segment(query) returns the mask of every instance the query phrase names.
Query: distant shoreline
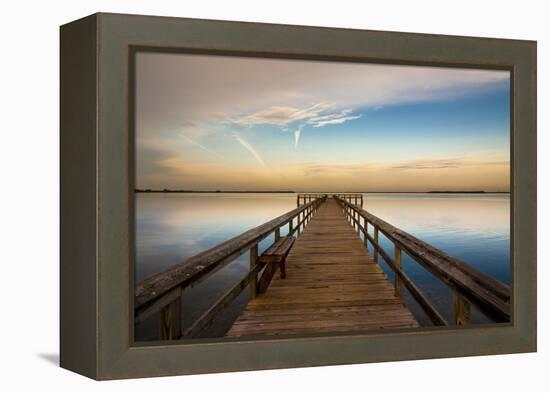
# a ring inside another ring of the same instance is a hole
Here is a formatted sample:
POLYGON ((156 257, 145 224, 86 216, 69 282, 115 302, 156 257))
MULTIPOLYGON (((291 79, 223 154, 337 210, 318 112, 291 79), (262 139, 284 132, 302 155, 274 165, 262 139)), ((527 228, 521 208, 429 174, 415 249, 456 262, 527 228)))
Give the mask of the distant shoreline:
POLYGON ((271 194, 330 194, 348 193, 363 194, 442 194, 510 194, 510 192, 502 191, 483 191, 479 190, 469 191, 439 191, 435 190, 431 191, 355 191, 327 192, 299 192, 286 190, 266 191, 254 191, 248 190, 244 191, 230 190, 177 190, 165 189, 161 190, 153 189, 135 189, 135 193, 225 193, 246 194, 250 193, 271 194))

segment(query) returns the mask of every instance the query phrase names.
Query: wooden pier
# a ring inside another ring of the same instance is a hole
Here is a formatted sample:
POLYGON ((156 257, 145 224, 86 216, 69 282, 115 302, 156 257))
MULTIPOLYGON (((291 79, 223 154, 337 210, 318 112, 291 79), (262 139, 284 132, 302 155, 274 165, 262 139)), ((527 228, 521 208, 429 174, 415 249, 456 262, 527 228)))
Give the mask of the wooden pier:
POLYGON ((491 322, 510 322, 510 287, 384 221, 363 209, 363 194, 343 194, 297 194, 297 208, 136 284, 134 301, 135 311, 135 325, 150 317, 159 318, 159 336, 161 340, 198 338, 245 289, 250 289, 250 301, 226 334, 231 337, 273 335, 281 336, 333 332, 358 332, 374 329, 414 328, 420 325, 403 301, 403 293, 407 291, 434 326, 469 324, 472 305, 491 322), (244 253, 249 254, 250 266, 248 273, 187 328, 183 331, 180 324, 186 313, 180 304, 183 291, 197 284, 244 253), (404 252, 452 290, 453 318, 449 322, 421 290, 402 269, 402 256, 404 252), (393 244, 392 256, 378 243, 382 234, 393 244), (394 273, 394 281, 390 281, 380 266, 383 261, 394 273), (260 241, 272 238, 272 244, 260 253, 260 241))
POLYGON ((295 243, 286 261, 286 278, 275 277, 264 295, 251 300, 244 311, 227 334, 229 336, 262 335, 354 331, 378 328, 417 327, 418 323, 396 294, 394 288, 372 255, 368 253, 357 233, 344 216, 341 208, 335 200, 331 198, 319 208, 318 212, 295 243))

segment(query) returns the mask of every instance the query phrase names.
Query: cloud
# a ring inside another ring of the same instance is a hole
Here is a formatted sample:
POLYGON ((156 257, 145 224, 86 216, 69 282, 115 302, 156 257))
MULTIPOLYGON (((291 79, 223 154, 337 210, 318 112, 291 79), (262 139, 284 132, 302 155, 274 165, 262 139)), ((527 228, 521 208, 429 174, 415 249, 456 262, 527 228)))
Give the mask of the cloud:
POLYGON ((459 158, 446 158, 424 159, 409 160, 398 163, 391 166, 391 169, 418 170, 452 169, 456 169, 474 166, 495 166, 508 165, 508 161, 502 160, 495 161, 493 160, 475 159, 464 157, 459 158))
POLYGON ((428 169, 443 169, 458 168, 463 165, 462 160, 458 159, 423 159, 421 160, 416 160, 406 161, 392 166, 392 169, 415 169, 419 170, 428 169))
POLYGON ((345 109, 338 113, 321 116, 315 117, 308 120, 308 124, 310 124, 315 128, 323 127, 327 125, 333 125, 342 124, 348 121, 357 119, 361 118, 361 115, 349 116, 348 114, 352 111, 349 109, 345 109))
MULTIPOLYGON (((483 70, 455 68, 296 60, 186 54, 141 52, 136 55, 136 179, 161 173, 166 168, 158 164, 163 160, 181 156, 187 144, 193 145, 211 155, 215 153, 203 139, 206 134, 227 157, 222 142, 237 126, 251 128, 261 125, 272 125, 294 136, 295 147, 300 144, 301 134, 308 127, 308 131, 325 127, 334 127, 358 119, 362 111, 400 104, 449 100, 466 96, 479 96, 494 91, 509 89, 510 72, 499 70, 483 70), (191 140, 186 142, 178 137, 182 133, 191 140)), ((260 164, 256 170, 261 171, 266 165, 256 148, 269 148, 264 139, 253 146, 241 137, 233 136, 260 164)), ((429 167, 458 165, 452 162, 427 163, 395 162, 395 172, 401 171, 405 176, 407 165, 425 169, 429 167)), ((415 157, 411 154, 400 158, 415 157)))
POLYGON ((232 135, 237 141, 240 144, 257 160, 259 164, 260 164, 264 167, 268 167, 267 166, 261 156, 250 143, 241 136, 238 132, 234 132, 232 135))
POLYGON ((148 174, 138 180, 137 188, 165 188, 207 190, 284 190, 307 191, 405 191, 460 190, 509 191, 509 161, 495 161, 494 158, 464 156, 451 159, 462 162, 458 167, 435 170, 416 169, 406 170, 396 170, 392 168, 404 164, 394 159, 383 162, 374 159, 362 160, 329 162, 325 160, 301 162, 282 162, 266 170, 262 165, 246 162, 229 165, 218 160, 198 161, 184 156, 163 160, 156 163, 164 170, 148 174))
POLYGON ((198 147, 203 150, 217 157, 222 157, 217 153, 215 152, 196 141, 182 134, 182 135, 179 136, 182 138, 188 143, 198 147))
POLYGON ((301 131, 303 127, 303 124, 299 126, 298 127, 294 132, 295 140, 295 149, 298 146, 301 134, 301 131))
POLYGON ((274 106, 244 115, 231 118, 227 122, 232 124, 243 125, 250 127, 257 125, 268 125, 279 126, 282 130, 287 129, 287 125, 294 122, 303 121, 309 125, 316 128, 334 124, 341 124, 347 121, 357 119, 361 117, 361 115, 351 116, 352 109, 345 109, 337 110, 335 103, 320 102, 315 104, 303 107, 279 106, 274 106))
POLYGON ((322 102, 300 108, 301 107, 282 106, 272 106, 266 109, 259 110, 245 115, 235 117, 227 121, 230 123, 247 126, 262 125, 271 125, 280 126, 283 128, 290 123, 297 121, 315 118, 325 111, 330 109, 334 105, 327 103, 322 102))
MULTIPOLYGON (((250 125, 271 124, 282 126, 294 121, 303 121, 331 113, 320 113, 330 107, 336 115, 336 108, 374 108, 401 103, 447 99, 487 91, 492 88, 505 86, 509 79, 508 71, 393 65, 235 57, 225 56, 149 53, 139 53, 137 57, 136 120, 138 135, 155 132, 159 129, 180 129, 183 124, 191 124, 198 132, 207 133, 228 119, 233 119, 238 124, 250 125)), ((319 127, 344 121, 345 113, 341 120, 332 119, 320 120, 315 124, 319 127)))

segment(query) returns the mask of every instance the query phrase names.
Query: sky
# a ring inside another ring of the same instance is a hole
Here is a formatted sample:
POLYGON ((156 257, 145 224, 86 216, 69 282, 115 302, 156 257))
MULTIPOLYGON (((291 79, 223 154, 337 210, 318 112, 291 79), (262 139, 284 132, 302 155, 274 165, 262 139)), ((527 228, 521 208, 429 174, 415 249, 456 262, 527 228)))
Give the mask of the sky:
POLYGON ((510 175, 510 87, 508 71, 258 58, 186 54, 139 52, 136 56, 136 189, 230 190, 275 190, 343 192, 422 192, 435 190, 509 192, 510 175))

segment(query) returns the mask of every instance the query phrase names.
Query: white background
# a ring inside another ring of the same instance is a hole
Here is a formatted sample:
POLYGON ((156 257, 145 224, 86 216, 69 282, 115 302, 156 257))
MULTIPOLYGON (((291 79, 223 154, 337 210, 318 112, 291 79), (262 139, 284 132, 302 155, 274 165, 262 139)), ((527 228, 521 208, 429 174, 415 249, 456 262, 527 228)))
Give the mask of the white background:
POLYGON ((547 295, 543 283, 549 283, 548 270, 544 268, 548 255, 549 217, 543 201, 548 201, 549 187, 547 174, 549 141, 544 132, 548 119, 545 112, 550 92, 548 73, 550 12, 544 9, 545 1, 398 1, 379 0, 375 1, 254 1, 122 1, 20 1, 3 2, 0 27, 2 40, 0 83, 1 110, 0 123, 0 209, 1 313, 0 332, 1 391, 110 391, 125 389, 150 392, 177 391, 181 392, 218 390, 271 392, 357 390, 384 391, 461 392, 465 390, 500 392, 549 391, 550 360, 547 330, 549 320, 542 310, 547 304, 547 295), (539 244, 539 352, 535 354, 513 355, 314 368, 105 382, 97 383, 57 367, 58 355, 58 257, 59 253, 58 198, 58 148, 58 26, 98 11, 160 15, 431 33, 538 40, 539 218, 538 240, 539 244))

